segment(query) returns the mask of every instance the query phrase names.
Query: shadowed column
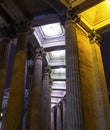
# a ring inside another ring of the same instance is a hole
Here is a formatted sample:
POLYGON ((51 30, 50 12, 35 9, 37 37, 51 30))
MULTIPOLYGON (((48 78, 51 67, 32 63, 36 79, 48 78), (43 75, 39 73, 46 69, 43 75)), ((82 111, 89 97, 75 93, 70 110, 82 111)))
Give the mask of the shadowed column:
POLYGON ((8 52, 10 40, 9 38, 4 37, 0 42, 0 113, 2 113, 2 103, 4 90, 6 78, 7 72, 8 58, 9 54, 8 56, 8 52))
POLYGON ((64 97, 62 102, 63 110, 63 130, 67 130, 67 126, 66 113, 67 113, 66 110, 66 98, 64 97))
POLYGON ((51 108, 50 104, 51 106, 50 101, 51 100, 50 93, 49 82, 50 78, 49 80, 51 71, 50 68, 50 66, 48 66, 44 68, 43 76, 42 91, 41 107, 41 130, 50 130, 50 125, 51 127, 50 122, 50 115, 51 111, 49 110, 51 109, 50 106, 51 108))
POLYGON ((13 66, 11 82, 10 89, 9 99, 7 108, 6 113, 6 117, 4 125, 4 130, 21 130, 21 125, 22 115, 23 107, 24 91, 24 85, 25 69, 26 56, 27 40, 27 34, 25 33, 21 33, 18 35, 17 46, 14 60, 14 64, 13 66))
POLYGON ((61 104, 58 104, 57 107, 57 114, 56 118, 57 122, 56 120, 57 124, 56 122, 57 127, 56 125, 57 129, 57 130, 61 130, 62 129, 61 120, 61 104))
POLYGON ((41 130, 41 96, 42 80, 42 59, 45 54, 44 50, 42 49, 44 48, 39 48, 41 49, 37 49, 35 50, 34 65, 34 73, 33 82, 32 93, 30 108, 30 117, 29 130, 41 130))
POLYGON ((54 113, 54 108, 52 108, 51 111, 51 130, 55 130, 55 120, 54 115, 55 111, 54 113))
POLYGON ((67 94, 67 130, 83 130, 82 113, 82 109, 81 96, 81 92, 80 79, 79 72, 78 51, 77 43, 76 28, 75 22, 73 20, 69 20, 65 23, 66 39, 66 71, 66 78, 67 94))

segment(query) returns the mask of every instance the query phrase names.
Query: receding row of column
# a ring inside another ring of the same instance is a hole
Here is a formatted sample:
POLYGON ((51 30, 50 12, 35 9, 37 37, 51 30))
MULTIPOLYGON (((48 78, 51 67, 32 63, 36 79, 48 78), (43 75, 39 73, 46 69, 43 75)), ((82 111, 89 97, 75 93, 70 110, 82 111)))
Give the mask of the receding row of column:
POLYGON ((64 97, 62 100, 62 101, 53 108, 51 110, 51 130, 67 130, 67 125, 66 112, 67 114, 66 109, 66 101, 64 97))
MULTIPOLYGON (((60 104, 56 107, 56 111, 52 110, 51 112, 51 122, 50 120, 50 103, 49 80, 49 73, 48 75, 49 68, 45 68, 43 76, 42 74, 43 70, 43 57, 45 54, 42 48, 35 50, 34 55, 33 78, 31 89, 31 95, 29 107, 28 126, 28 130, 50 130, 50 121, 51 123, 51 130, 98 130, 109 130, 110 126, 109 99, 108 101, 107 91, 104 74, 99 46, 97 45, 95 37, 93 37, 93 42, 95 38, 94 43, 82 34, 77 28, 75 21, 70 21, 65 24, 66 34, 66 67, 67 65, 66 77, 67 87, 66 104, 63 99, 62 108, 60 104), (67 109, 66 107, 67 103, 67 109)), ((8 102, 4 124, 2 130, 22 130, 22 119, 24 103, 25 77, 25 71, 27 47, 27 32, 23 32, 18 35, 17 40, 16 52, 15 52, 13 68, 11 78, 9 99, 8 102)), ((0 62, 0 108, 1 108, 0 112, 2 112, 2 100, 6 77, 7 67, 8 62, 6 52, 8 45, 10 42, 10 38, 3 38, 0 44, 0 60, 4 62, 0 62)))
MULTIPOLYGON (((27 53, 27 32, 23 32, 18 35, 17 40, 16 52, 15 53, 13 67, 11 76, 11 80, 9 93, 8 104, 6 109, 5 120, 2 125, 1 129, 6 130, 20 130, 24 127, 22 127, 23 114, 24 106, 25 85, 25 79, 26 75, 25 74, 26 70, 25 65, 26 67, 27 53)), ((43 72, 45 73, 42 75, 43 69, 42 71, 43 66, 43 62, 42 61, 45 54, 45 53, 42 48, 35 50, 34 55, 33 79, 31 89, 30 108, 28 119, 29 126, 28 129, 31 130, 49 130, 50 128, 50 90, 49 83, 50 73, 49 75, 47 70, 43 72), (48 108, 44 112, 45 107, 48 108)), ((9 44, 11 40, 10 38, 3 38, 0 42, 0 60, 3 62, 0 62, 0 113, 2 113, 2 105, 3 95, 5 87, 5 84, 7 72, 8 58, 10 61, 7 49, 9 44)))

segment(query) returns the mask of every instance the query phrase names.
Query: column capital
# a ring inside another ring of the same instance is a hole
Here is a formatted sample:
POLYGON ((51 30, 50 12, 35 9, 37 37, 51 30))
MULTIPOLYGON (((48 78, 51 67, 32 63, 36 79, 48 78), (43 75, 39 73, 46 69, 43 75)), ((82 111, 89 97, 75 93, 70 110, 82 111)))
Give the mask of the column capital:
POLYGON ((51 68, 50 66, 46 66, 45 68, 44 66, 43 75, 43 79, 49 79, 50 78, 51 68))
POLYGON ((73 9, 68 9, 67 12, 66 16, 67 14, 67 22, 70 22, 75 23, 75 24, 80 22, 80 18, 77 13, 74 12, 73 9))
POLYGON ((33 58, 36 59, 41 59, 46 56, 46 53, 42 47, 41 48, 35 49, 35 51, 33 53, 33 58))
POLYGON ((46 66, 44 69, 44 75, 48 73, 49 75, 51 72, 51 66, 46 66))
POLYGON ((53 83, 53 78, 52 80, 50 76, 49 82, 49 86, 51 86, 53 83))
POLYGON ((91 43, 94 43, 95 42, 100 45, 101 39, 100 33, 99 35, 95 30, 92 30, 88 35, 88 37, 91 43))

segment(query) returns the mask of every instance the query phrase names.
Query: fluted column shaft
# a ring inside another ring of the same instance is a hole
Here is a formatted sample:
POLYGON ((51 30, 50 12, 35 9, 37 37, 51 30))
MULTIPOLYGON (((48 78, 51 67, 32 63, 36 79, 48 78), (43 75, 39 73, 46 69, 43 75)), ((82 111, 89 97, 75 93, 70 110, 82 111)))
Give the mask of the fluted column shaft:
POLYGON ((51 101, 50 95, 49 80, 50 71, 50 67, 45 67, 44 70, 43 76, 42 91, 41 107, 41 130, 50 130, 50 125, 51 127, 50 122, 50 111, 51 113, 50 108, 51 110, 50 106, 51 108, 50 103, 50 99, 51 101))
POLYGON ((110 129, 110 110, 109 101, 107 89, 105 77, 103 67, 102 59, 100 50, 100 46, 97 43, 97 41, 94 41, 91 45, 93 57, 94 67, 95 84, 96 92, 96 97, 97 105, 98 115, 99 129, 102 130, 106 130, 110 129))
POLYGON ((61 105, 59 104, 57 105, 57 109, 56 122, 56 126, 57 124, 56 128, 57 130, 61 130, 62 129, 61 118, 61 105))
POLYGON ((31 105, 30 108, 30 117, 29 130, 40 130, 41 128, 41 96, 42 80, 42 60, 44 52, 42 48, 38 49, 36 49, 35 54, 34 69, 33 85, 32 90, 31 104, 29 105, 31 105))
POLYGON ((66 70, 66 78, 67 94, 67 130, 83 130, 82 115, 82 108, 81 99, 80 80, 79 71, 78 54, 77 42, 76 35, 76 26, 74 22, 70 21, 69 21, 65 23, 66 39, 66 70))
POLYGON ((22 113, 23 109, 24 93, 24 83, 25 69, 26 55, 27 39, 27 34, 25 33, 20 33, 18 36, 17 46, 15 55, 13 68, 12 73, 11 83, 10 87, 10 91, 8 104, 6 112, 6 117, 4 126, 4 130, 20 130, 21 128, 22 113))
POLYGON ((6 49, 10 49, 8 47, 10 46, 8 46, 10 42, 10 39, 5 37, 5 38, 2 39, 0 43, 0 114, 2 111, 2 105, 3 95, 5 84, 7 72, 8 58, 8 50, 6 49))
POLYGON ((55 111, 54 113, 54 107, 51 111, 51 130, 55 130, 55 120, 54 115, 55 111))

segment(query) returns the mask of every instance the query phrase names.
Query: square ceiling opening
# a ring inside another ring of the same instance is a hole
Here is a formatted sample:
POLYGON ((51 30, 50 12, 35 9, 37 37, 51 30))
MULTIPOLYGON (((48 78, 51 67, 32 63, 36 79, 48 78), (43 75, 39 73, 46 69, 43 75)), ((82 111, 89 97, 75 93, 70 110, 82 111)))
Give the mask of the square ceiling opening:
POLYGON ((59 23, 54 23, 45 25, 39 27, 41 31, 44 38, 53 38, 61 36, 64 34, 63 31, 64 33, 62 25, 59 23))
POLYGON ((98 29, 107 25, 110 24, 110 0, 103 0, 105 1, 101 2, 98 4, 86 10, 80 14, 79 14, 81 17, 81 21, 82 21, 87 25, 88 25, 89 28, 93 30, 94 29, 98 29))

